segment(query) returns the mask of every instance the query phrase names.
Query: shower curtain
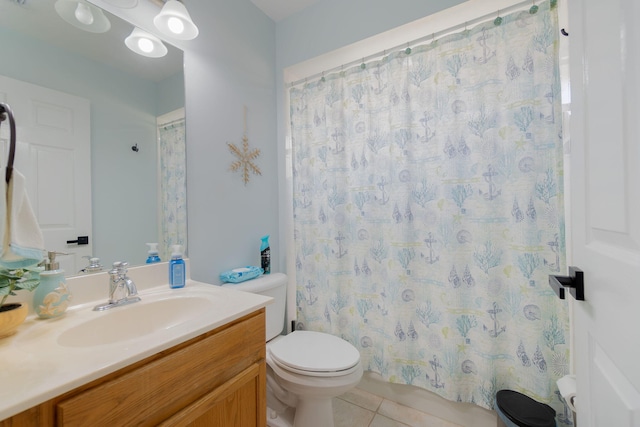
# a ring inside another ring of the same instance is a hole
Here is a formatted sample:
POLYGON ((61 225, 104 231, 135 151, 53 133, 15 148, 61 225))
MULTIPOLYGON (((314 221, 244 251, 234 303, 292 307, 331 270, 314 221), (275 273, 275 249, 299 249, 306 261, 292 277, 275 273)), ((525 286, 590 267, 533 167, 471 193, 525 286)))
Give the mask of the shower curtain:
POLYGON ((160 190, 159 227, 159 252, 162 260, 170 260, 171 246, 177 244, 182 245, 183 251, 187 250, 187 220, 186 187, 186 153, 185 120, 183 116, 182 118, 158 125, 160 190))
POLYGON ((380 60, 345 70, 290 89, 294 230, 297 294, 297 328, 327 332, 344 338, 359 349, 364 367, 391 382, 419 386, 452 400, 493 408, 496 391, 507 387, 554 406, 562 422, 571 422, 556 387, 556 380, 569 372, 569 324, 566 304, 556 298, 546 276, 565 270, 561 112, 556 9, 546 1, 535 10, 514 13, 423 45, 388 55, 380 60))

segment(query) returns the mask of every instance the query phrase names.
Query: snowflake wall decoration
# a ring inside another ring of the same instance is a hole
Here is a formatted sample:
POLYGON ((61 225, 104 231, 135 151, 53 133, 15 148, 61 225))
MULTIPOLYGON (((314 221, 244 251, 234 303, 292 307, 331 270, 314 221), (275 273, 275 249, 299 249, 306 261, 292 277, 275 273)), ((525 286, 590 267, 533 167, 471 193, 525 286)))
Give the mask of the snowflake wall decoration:
POLYGON ((242 175, 245 186, 246 186, 250 178, 250 173, 257 175, 261 175, 261 169, 253 162, 260 156, 260 149, 256 148, 249 150, 249 144, 247 135, 246 116, 246 108, 245 106, 244 117, 244 135, 242 139, 242 149, 238 148, 234 143, 227 143, 230 151, 238 159, 231 163, 230 170, 233 172, 242 171, 242 175))

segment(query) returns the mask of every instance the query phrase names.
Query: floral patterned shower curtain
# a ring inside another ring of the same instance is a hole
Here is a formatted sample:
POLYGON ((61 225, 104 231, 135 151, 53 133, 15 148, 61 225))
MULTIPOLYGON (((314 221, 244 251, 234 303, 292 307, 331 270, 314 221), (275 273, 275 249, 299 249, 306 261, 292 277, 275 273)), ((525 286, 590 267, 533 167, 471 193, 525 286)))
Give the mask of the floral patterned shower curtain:
POLYGON ((186 152, 185 119, 181 118, 158 126, 160 174, 160 210, 159 215, 160 233, 159 252, 162 260, 170 260, 172 245, 181 244, 184 252, 187 248, 187 220, 186 187, 186 152))
POLYGON ((557 393, 556 380, 569 372, 569 338, 567 306, 553 295, 546 276, 565 270, 561 113, 556 10, 548 2, 539 5, 538 13, 518 12, 489 23, 331 75, 290 90, 298 328, 330 332, 354 344, 361 353, 364 367, 392 382, 416 385, 450 399, 492 408, 496 391, 505 388, 520 391, 535 399, 552 405, 565 423, 570 417, 557 393))

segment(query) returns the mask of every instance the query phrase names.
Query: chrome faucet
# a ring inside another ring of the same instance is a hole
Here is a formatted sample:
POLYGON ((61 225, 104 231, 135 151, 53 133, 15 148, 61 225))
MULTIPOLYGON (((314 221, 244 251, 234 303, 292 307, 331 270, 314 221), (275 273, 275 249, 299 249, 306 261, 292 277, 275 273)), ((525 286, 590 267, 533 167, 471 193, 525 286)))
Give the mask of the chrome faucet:
POLYGON ((126 262, 115 262, 109 272, 110 281, 109 284, 109 298, 107 303, 94 307, 93 311, 101 311, 116 307, 133 303, 140 301, 135 283, 127 275, 127 268, 129 264, 126 262))

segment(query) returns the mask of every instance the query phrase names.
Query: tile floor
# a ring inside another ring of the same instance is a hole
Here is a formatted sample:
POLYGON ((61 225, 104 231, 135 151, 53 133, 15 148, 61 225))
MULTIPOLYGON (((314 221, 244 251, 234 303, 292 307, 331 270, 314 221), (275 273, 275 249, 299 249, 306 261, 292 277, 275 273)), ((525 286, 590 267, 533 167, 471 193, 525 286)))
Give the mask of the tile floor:
POLYGON ((335 427, 462 427, 426 413, 396 403, 358 388, 356 388, 334 399, 333 403, 335 427))

